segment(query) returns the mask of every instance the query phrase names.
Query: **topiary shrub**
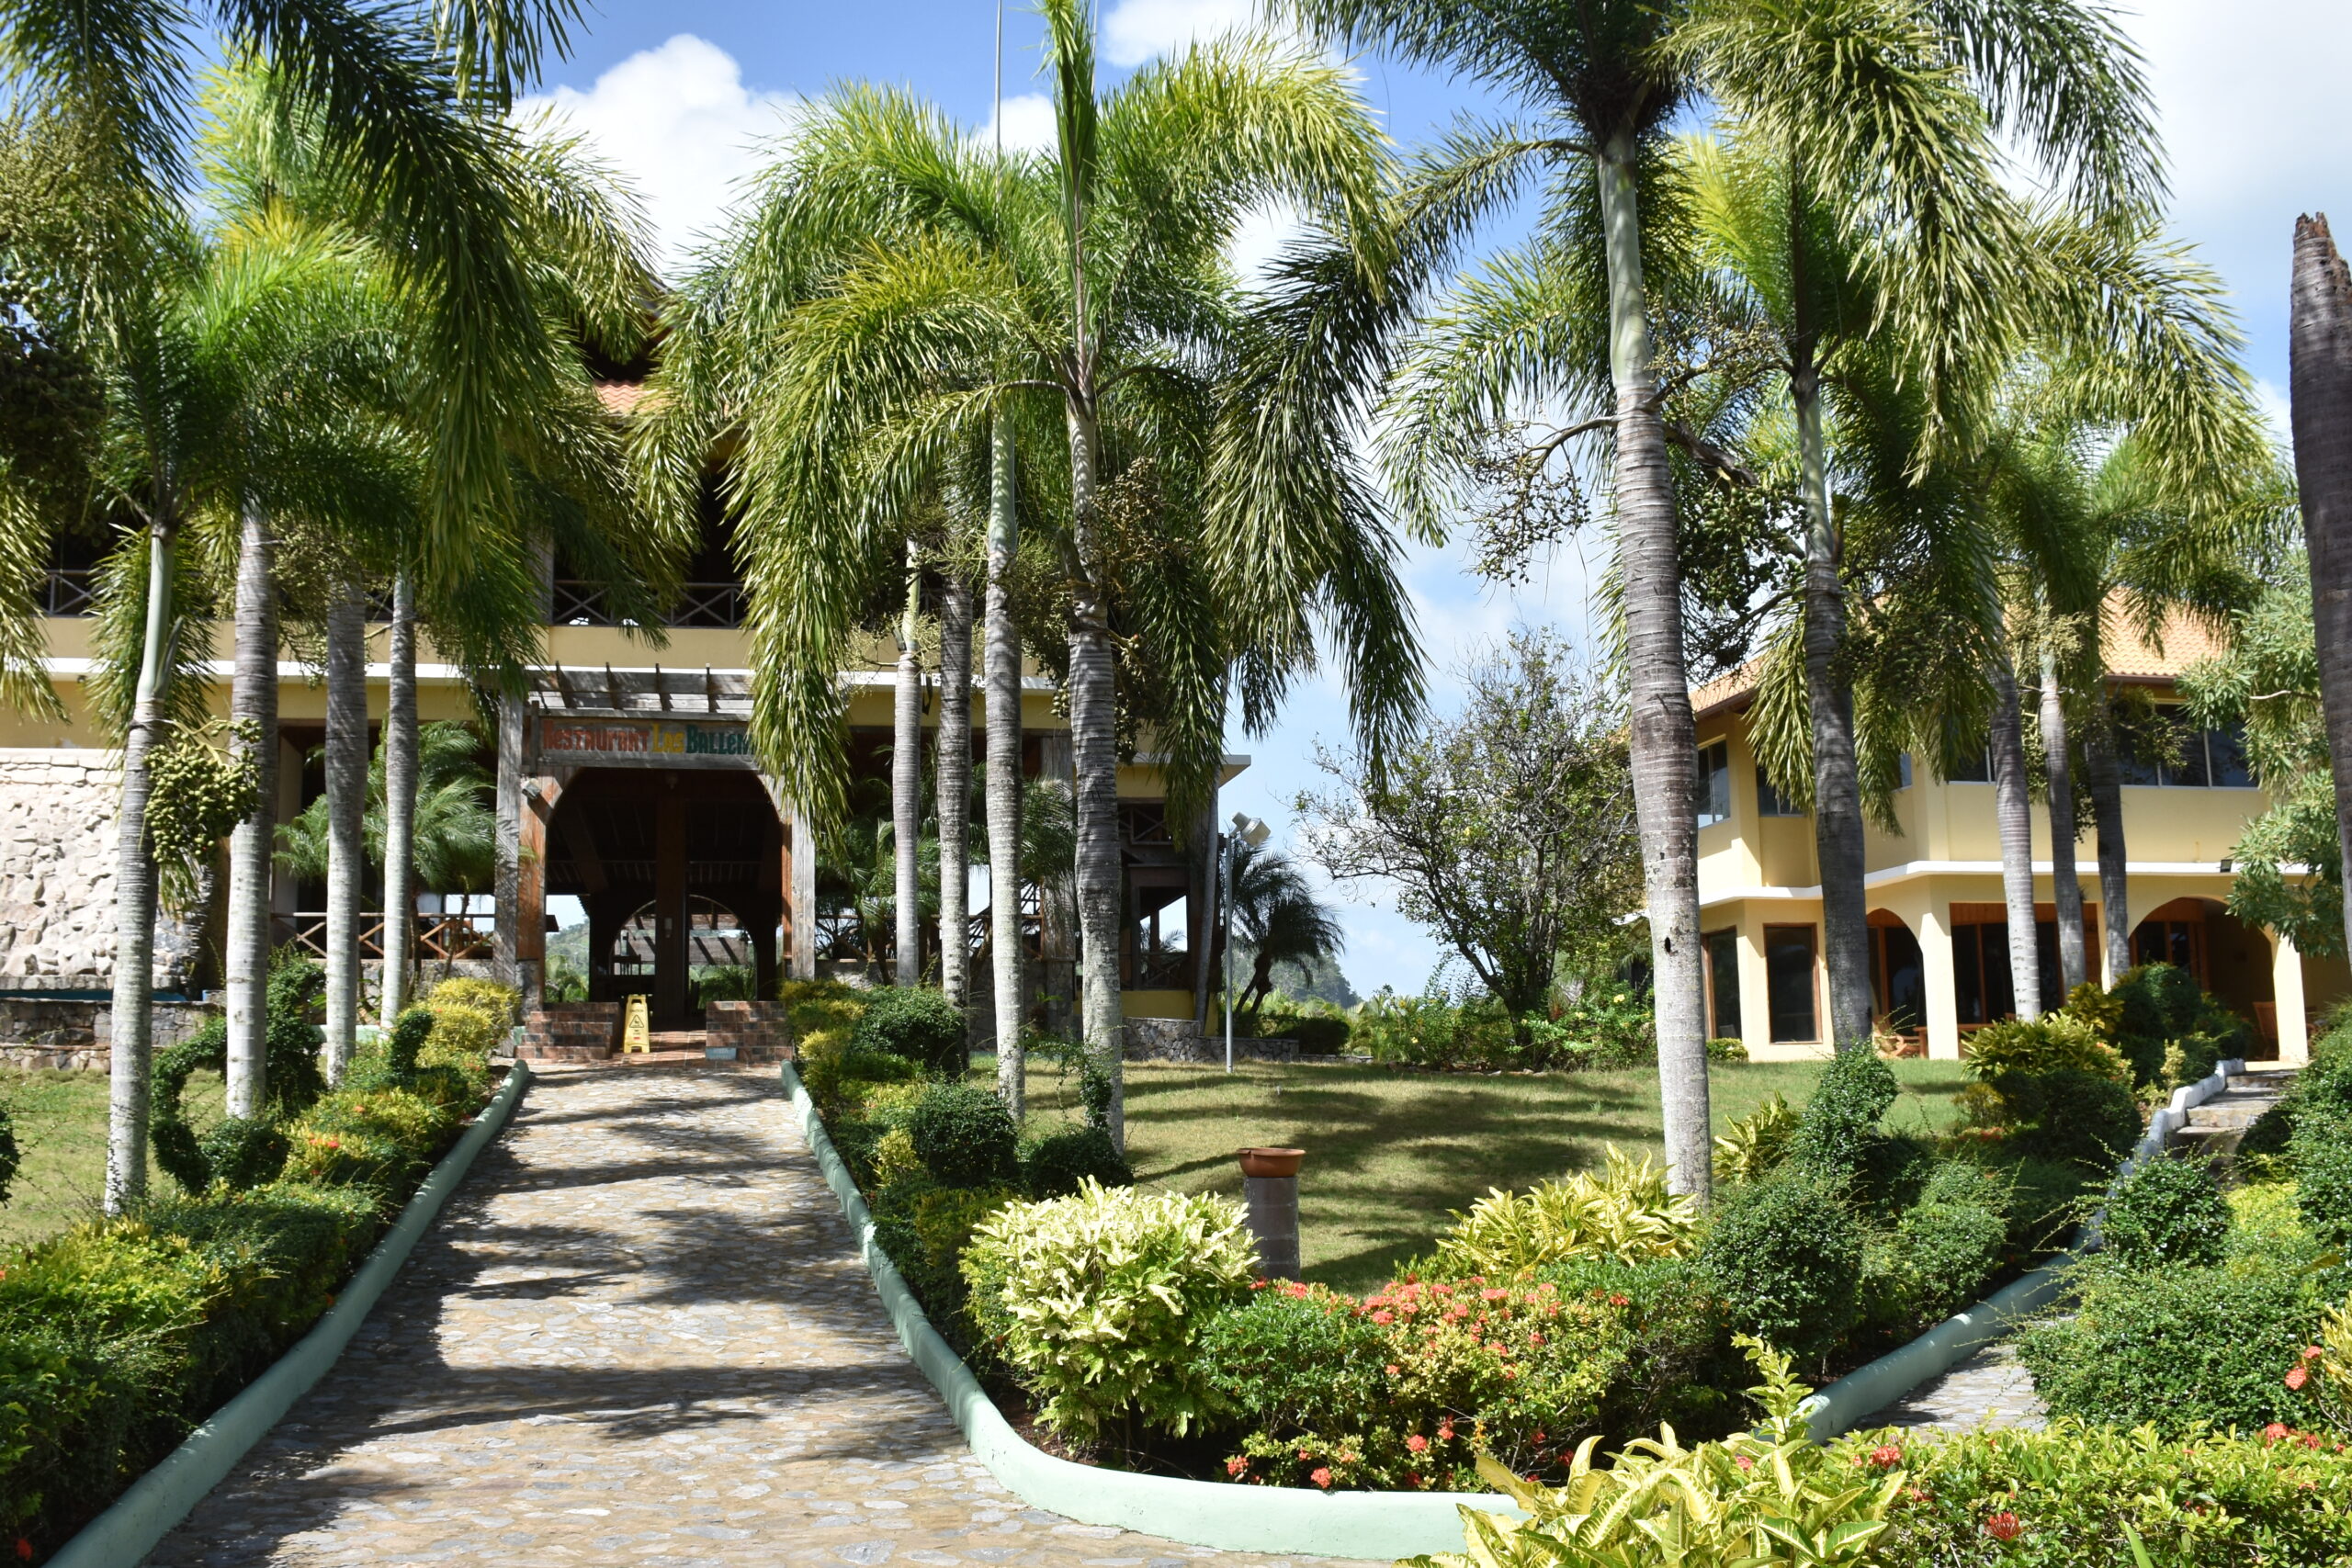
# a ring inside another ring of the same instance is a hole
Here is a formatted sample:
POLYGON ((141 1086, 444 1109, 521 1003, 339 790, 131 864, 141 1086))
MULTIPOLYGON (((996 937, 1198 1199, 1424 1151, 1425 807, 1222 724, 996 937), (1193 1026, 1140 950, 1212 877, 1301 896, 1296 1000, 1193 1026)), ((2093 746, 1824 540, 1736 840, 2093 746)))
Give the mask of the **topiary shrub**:
POLYGON ((1200 1326, 1216 1307, 1243 1299, 1255 1269, 1256 1254, 1237 1202, 1215 1197, 1087 1185, 1073 1197, 1004 1207, 978 1229, 962 1260, 976 1324, 1037 1401, 1039 1419, 1060 1435, 1089 1443, 1128 1418, 1182 1436, 1208 1414, 1211 1403, 1193 1351, 1200 1326))
POLYGON ((1964 1112, 1978 1124, 2001 1134, 2008 1149, 2019 1156, 2065 1166, 2084 1175, 2104 1179, 2137 1145, 2143 1130, 2138 1102, 2118 1077, 2063 1068, 2048 1072, 2004 1071, 1989 1081, 1971 1085, 1960 1098, 1964 1112))
POLYGON ((2120 1268, 2142 1269, 2177 1265, 2204 1268, 2222 1261, 2232 1215, 2209 1160, 2160 1156, 2143 1161, 2119 1181, 2108 1198, 2101 1230, 2105 1249, 2120 1268))
POLYGON ((429 1035, 418 1059, 427 1066, 481 1066, 486 1064, 491 1055, 507 1035, 507 1030, 492 1012, 471 1005, 439 1001, 436 998, 425 1010, 431 1024, 429 1035))
POLYGON ((968 1066, 967 1025, 962 1011, 940 991, 930 987, 882 987, 872 992, 851 1033, 852 1043, 861 1050, 897 1055, 935 1074, 961 1077, 968 1066))
POLYGON ((276 1179, 285 1166, 290 1145, 287 1133, 272 1121, 230 1117, 209 1129, 200 1140, 201 1152, 211 1177, 233 1190, 250 1190, 276 1179))
POLYGON ((1031 1198, 1041 1200, 1075 1194, 1089 1179, 1105 1187, 1131 1187, 1136 1179, 1131 1168, 1114 1145, 1106 1129, 1089 1125, 1052 1134, 1035 1145, 1022 1160, 1023 1183, 1031 1198))
POLYGON ((21 1151, 13 1129, 13 1118, 6 1107, 0 1107, 0 1205, 6 1205, 15 1179, 21 1169, 21 1151))
POLYGON ((2307 1107, 2300 1112, 2288 1156, 2296 1185, 2298 1207, 2306 1228, 2325 1246, 2352 1250, 2352 1119, 2323 1118, 2307 1107))
POLYGON ((1918 1203, 1903 1213, 1892 1236, 1891 1252, 1894 1314, 1907 1329, 1922 1330, 1981 1299, 1987 1285, 2009 1256, 2008 1184, 1995 1174, 1962 1161, 1939 1164, 1924 1185, 1918 1203))
POLYGON ((325 978, 322 967, 288 946, 276 951, 266 985, 266 1106, 281 1117, 299 1116, 327 1091, 319 1059, 324 1032, 311 1018, 322 1004, 325 978))
POLYGON ((1792 1168, 1762 1183, 1733 1190, 1720 1203, 1697 1256, 1725 1304, 1732 1326, 1796 1355, 1810 1357, 1826 1353, 1856 1320, 1862 1260, 1862 1229, 1835 1187, 1808 1170, 1792 1168))
POLYGON ((918 1100, 906 1125, 916 1156, 936 1182, 950 1188, 975 1188, 1011 1183, 1019 1179, 1018 1134, 1008 1110, 991 1091, 968 1084, 933 1084, 918 1100))
POLYGON ((1838 1051, 1823 1067, 1812 1097, 1802 1111, 1789 1147, 1789 1159, 1834 1182, 1854 1179, 1875 1145, 1883 1139, 1879 1120, 1899 1095, 1899 1084, 1888 1064, 1870 1048, 1857 1047, 1838 1051))

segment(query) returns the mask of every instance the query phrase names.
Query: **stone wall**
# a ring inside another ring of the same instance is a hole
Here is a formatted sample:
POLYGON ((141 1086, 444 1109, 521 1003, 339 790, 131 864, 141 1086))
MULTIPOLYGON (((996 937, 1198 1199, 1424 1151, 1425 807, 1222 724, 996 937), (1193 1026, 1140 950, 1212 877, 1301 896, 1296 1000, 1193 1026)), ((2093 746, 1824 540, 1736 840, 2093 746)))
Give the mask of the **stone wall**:
POLYGON ((62 747, 54 750, 0 749, 0 987, 10 989, 106 989, 110 987, 115 936, 116 829, 119 778, 112 752, 62 747))
MULTIPOLYGON (((99 999, 26 997, 0 997, 0 1066, 26 1068, 107 1068, 110 1062, 110 1004, 99 999)), ((184 1041, 221 1010, 214 1004, 155 1002, 152 1007, 153 1048, 160 1052, 184 1041)))
MULTIPOLYGON (((1159 1061, 1222 1064, 1225 1045, 1223 1034, 1205 1035, 1197 1031, 1191 1019, 1132 1018, 1125 1020, 1125 1059, 1132 1061, 1159 1061)), ((1294 1040, 1237 1036, 1234 1043, 1236 1059, 1297 1060, 1297 1043, 1294 1040)))

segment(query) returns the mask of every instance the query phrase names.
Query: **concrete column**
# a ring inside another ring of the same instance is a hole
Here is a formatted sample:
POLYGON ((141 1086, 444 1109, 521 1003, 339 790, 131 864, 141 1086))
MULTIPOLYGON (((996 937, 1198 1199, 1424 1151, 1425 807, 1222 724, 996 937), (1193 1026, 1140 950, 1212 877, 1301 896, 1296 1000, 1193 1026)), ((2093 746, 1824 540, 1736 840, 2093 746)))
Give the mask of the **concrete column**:
POLYGON ((2309 1041, 2301 954, 2284 932, 2274 933, 2273 984, 2278 1038, 2279 1061, 2283 1065, 2302 1065, 2309 1060, 2309 1041))
POLYGON ((1919 919, 1917 933, 1922 956, 1923 986, 1929 1058, 1954 1061, 1961 1057, 1960 1033, 1957 1016, 1952 931, 1948 904, 1930 899, 1919 919))
POLYGON ((1752 902, 1741 904, 1737 922, 1737 976, 1743 1041, 1751 1050, 1770 1043, 1770 989, 1763 942, 1764 906, 1752 902))

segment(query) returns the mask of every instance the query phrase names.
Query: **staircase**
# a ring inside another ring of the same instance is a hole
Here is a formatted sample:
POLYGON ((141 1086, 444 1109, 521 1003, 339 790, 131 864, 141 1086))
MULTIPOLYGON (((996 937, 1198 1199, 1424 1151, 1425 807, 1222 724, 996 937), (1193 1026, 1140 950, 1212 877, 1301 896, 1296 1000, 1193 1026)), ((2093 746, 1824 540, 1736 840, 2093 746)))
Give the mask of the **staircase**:
POLYGON ((2295 1068, 2267 1064, 2231 1077, 2222 1091, 2188 1111, 2188 1122, 2175 1134, 2176 1144, 2186 1152, 2225 1155, 2233 1151, 2246 1129, 2278 1101, 2295 1077, 2295 1068))

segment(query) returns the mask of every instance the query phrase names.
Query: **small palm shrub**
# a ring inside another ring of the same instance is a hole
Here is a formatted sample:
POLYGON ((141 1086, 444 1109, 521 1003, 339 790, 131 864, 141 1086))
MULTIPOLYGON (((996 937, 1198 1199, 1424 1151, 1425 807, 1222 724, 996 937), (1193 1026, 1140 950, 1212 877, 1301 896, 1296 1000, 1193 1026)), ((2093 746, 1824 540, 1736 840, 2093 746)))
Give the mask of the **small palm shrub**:
POLYGON ((1583 1171, 1518 1194, 1494 1188, 1436 1243, 1440 1267, 1452 1275, 1487 1274, 1504 1276, 1577 1258, 1603 1258, 1623 1262, 1682 1255, 1690 1249, 1699 1224, 1693 1201, 1668 1191, 1664 1171, 1646 1157, 1636 1162, 1611 1145, 1606 1151, 1606 1170, 1599 1176, 1583 1171))
POLYGON ((916 1156, 932 1177, 944 1187, 976 1188, 1012 1183, 1019 1179, 1018 1134, 1008 1110, 993 1093, 972 1084, 941 1083, 931 1085, 914 1105, 906 1127, 916 1156))
POLYGON ((1062 1436, 1090 1443, 1131 1420, 1182 1436, 1208 1413, 1209 1396, 1193 1360, 1196 1335, 1214 1310, 1244 1295, 1255 1268, 1255 1253, 1238 1206, 1227 1199, 1088 1185, 1073 1197, 1007 1205, 978 1228, 962 1259, 975 1320, 988 1342, 1037 1399, 1039 1418, 1062 1436))
POLYGON ((933 1074, 961 1077, 968 1064, 967 1030, 964 1013, 938 989, 924 987, 878 988, 871 993, 851 1032, 852 1043, 862 1052, 895 1055, 933 1074))
POLYGON ((2101 1231, 2106 1250, 2121 1268, 2144 1269, 2173 1265, 2205 1267, 2222 1262, 2231 1224, 2231 1212, 2209 1161, 2181 1157, 2160 1157, 2144 1160, 2119 1181, 2107 1199, 2101 1231))
POLYGON ((1857 1319, 1863 1258, 1861 1228, 1835 1187, 1810 1172, 1793 1167, 1758 1185, 1736 1189, 1725 1195, 1709 1224, 1698 1257, 1724 1303, 1733 1326, 1791 1354, 1811 1358, 1826 1354, 1857 1319))

